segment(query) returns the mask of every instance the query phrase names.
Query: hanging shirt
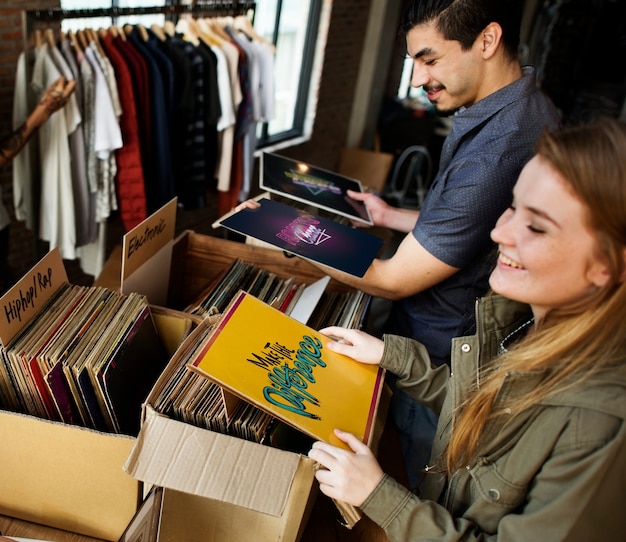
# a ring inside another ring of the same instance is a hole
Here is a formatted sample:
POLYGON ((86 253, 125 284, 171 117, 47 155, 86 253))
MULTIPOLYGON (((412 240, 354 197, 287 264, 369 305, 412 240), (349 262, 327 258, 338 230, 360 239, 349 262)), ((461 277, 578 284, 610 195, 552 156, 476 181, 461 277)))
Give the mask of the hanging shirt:
POLYGON ((113 153, 123 145, 120 127, 115 108, 109 89, 109 85, 94 52, 95 47, 90 45, 84 52, 93 69, 95 84, 95 98, 94 121, 95 130, 94 147, 98 161, 98 186, 96 204, 96 222, 104 222, 110 215, 111 211, 117 209, 117 203, 114 188, 114 180, 117 169, 113 153))
MULTIPOLYGON (((18 220, 23 221, 28 229, 34 230, 36 222, 33 196, 34 192, 34 183, 32 167, 33 161, 32 153, 36 151, 36 142, 28 141, 18 155, 14 157, 12 165, 13 173, 13 194, 15 215, 18 220)), ((28 83, 26 79, 26 73, 25 56, 23 52, 19 56, 17 64, 14 93, 13 112, 13 130, 16 130, 24 124, 29 114, 28 93, 28 83)), ((10 221, 8 213, 2 205, 3 212, 0 218, 0 230, 9 225, 10 221)))
POLYGON ((156 181, 154 150, 154 145, 152 137, 151 106, 152 100, 149 89, 150 88, 148 70, 145 60, 130 42, 118 35, 114 37, 113 43, 128 65, 132 80, 138 123, 141 155, 146 197, 146 205, 148 212, 153 206, 151 202, 151 192, 154 193, 154 185, 156 181))
POLYGON ((188 124, 193 115, 194 101, 191 61, 181 48, 174 43, 176 37, 168 37, 163 41, 159 40, 156 42, 158 47, 171 61, 174 72, 173 101, 172 118, 170 124, 172 165, 175 183, 175 191, 177 195, 181 194, 186 182, 185 138, 188 124))
POLYGON ((261 119, 260 78, 261 73, 259 63, 257 51, 245 34, 241 32, 232 31, 231 34, 233 38, 244 51, 247 58, 248 70, 248 89, 250 100, 250 110, 248 113, 248 126, 242 133, 242 179, 239 193, 234 195, 233 205, 248 198, 251 186, 252 173, 254 160, 254 153, 256 149, 256 123, 261 119))
MULTIPOLYGON (((63 258, 72 260, 76 258, 74 201, 71 176, 70 155, 66 115, 61 112, 56 112, 39 129, 39 138, 41 173, 41 199, 39 207, 39 238, 50 243, 50 249, 57 247, 63 258)), ((44 42, 36 52, 31 83, 39 101, 43 92, 62 75, 51 58, 48 44, 44 42)))
POLYGON ((228 192, 231 184, 231 179, 233 156, 233 151, 236 122, 237 119, 236 114, 243 98, 239 76, 238 64, 239 60, 239 52, 236 46, 229 42, 224 41, 219 47, 222 52, 226 61, 228 72, 228 78, 222 82, 229 84, 232 101, 232 108, 235 115, 235 123, 222 129, 220 136, 220 149, 217 170, 217 190, 221 192, 228 192))
MULTIPOLYGON (((192 105, 184 130, 183 162, 184 166, 182 180, 178 187, 179 202, 186 208, 198 208, 199 204, 196 199, 197 187, 204 187, 206 164, 205 141, 206 103, 206 79, 205 72, 207 68, 204 58, 195 45, 182 39, 179 34, 171 38, 172 44, 184 53, 189 60, 190 72, 192 105)), ((204 189, 200 188, 202 194, 204 189)))
POLYGON ((88 234, 89 242, 94 242, 98 237, 98 224, 96 220, 96 203, 98 187, 98 174, 97 159, 94 142, 95 138, 95 77, 93 69, 89 61, 82 50, 76 50, 75 53, 80 74, 82 101, 83 133, 85 141, 85 157, 86 169, 89 191, 89 207, 88 234))
POLYGON ((270 121, 275 118, 275 95, 274 72, 274 48, 268 43, 254 40, 250 43, 257 51, 257 59, 259 67, 259 73, 260 77, 259 86, 260 118, 259 120, 270 121))
POLYGON ((219 96, 217 73, 217 58, 211 47, 202 40, 197 48, 204 58, 206 64, 205 75, 205 84, 206 88, 205 103, 206 107, 205 112, 206 116, 204 124, 205 126, 205 132, 204 136, 205 144, 206 168, 204 174, 204 182, 202 187, 197 187, 198 205, 203 206, 206 204, 206 195, 209 188, 213 189, 215 186, 215 173, 217 164, 218 148, 218 135, 217 126, 221 113, 221 106, 219 96))
MULTIPOLYGON (((73 55, 65 55, 60 48, 51 47, 50 51, 55 64, 68 80, 76 80, 76 87, 63 109, 67 114, 71 160, 72 182, 74 198, 76 229, 76 247, 89 243, 89 193, 85 157, 85 144, 82 121, 82 116, 80 100, 82 97, 80 81, 78 74, 78 68, 72 69, 70 62, 76 64, 73 55)), ((65 44, 66 52, 69 45, 68 40, 63 40, 61 46, 65 44)))

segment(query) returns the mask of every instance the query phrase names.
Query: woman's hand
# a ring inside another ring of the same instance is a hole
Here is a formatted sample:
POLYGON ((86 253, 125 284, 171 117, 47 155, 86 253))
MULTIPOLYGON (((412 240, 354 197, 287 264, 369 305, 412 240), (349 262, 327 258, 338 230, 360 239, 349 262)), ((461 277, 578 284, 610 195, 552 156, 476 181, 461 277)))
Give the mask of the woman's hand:
POLYGON ((347 356, 359 362, 366 364, 378 365, 381 361, 384 349, 384 342, 379 339, 359 330, 351 329, 336 326, 332 326, 318 330, 323 334, 327 336, 331 339, 325 345, 328 349, 347 356))
POLYGON ((362 442, 352 434, 335 429, 334 434, 351 448, 352 452, 320 441, 315 442, 307 455, 320 464, 321 468, 317 470, 315 476, 319 483, 321 492, 331 498, 342 501, 357 507, 361 505, 376 487, 383 477, 384 473, 371 450, 362 442))

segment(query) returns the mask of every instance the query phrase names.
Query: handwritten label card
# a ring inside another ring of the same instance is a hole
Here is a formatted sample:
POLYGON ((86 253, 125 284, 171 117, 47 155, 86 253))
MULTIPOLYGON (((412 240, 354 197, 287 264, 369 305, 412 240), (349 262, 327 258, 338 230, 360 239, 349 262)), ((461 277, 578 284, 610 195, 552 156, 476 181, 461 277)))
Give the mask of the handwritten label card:
POLYGON ((176 197, 125 235, 123 239, 121 292, 125 294, 136 292, 147 296, 149 303, 157 305, 164 305, 167 298, 173 241, 175 230, 177 203, 176 197))
POLYGON ((68 282, 67 274, 58 248, 54 248, 0 299, 2 314, 0 318, 0 341, 5 346, 25 327, 62 285, 68 282))

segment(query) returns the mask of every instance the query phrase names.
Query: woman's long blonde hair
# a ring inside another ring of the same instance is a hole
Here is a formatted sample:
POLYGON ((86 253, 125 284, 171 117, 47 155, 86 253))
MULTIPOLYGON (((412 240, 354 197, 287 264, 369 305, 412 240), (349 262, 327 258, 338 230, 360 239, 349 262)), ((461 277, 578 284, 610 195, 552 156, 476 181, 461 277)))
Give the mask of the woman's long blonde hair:
POLYGON ((553 133, 544 133, 537 142, 536 152, 549 162, 568 182, 572 191, 587 207, 587 225, 596 236, 598 255, 609 263, 611 276, 607 285, 597 291, 581 305, 567 311, 552 311, 531 335, 521 341, 498 359, 498 368, 483 378, 479 387, 472 390, 457 412, 451 438, 444 456, 444 470, 452 471, 473 461, 476 457, 481 435, 486 425, 501 416, 513 416, 564 388, 577 385, 589 377, 623 361, 626 350, 626 284, 624 280, 626 241, 626 124, 616 120, 605 118, 586 125, 565 128, 553 133), (535 371, 542 375, 541 384, 530 393, 511 398, 506 403, 496 401, 505 374, 517 371, 535 371))

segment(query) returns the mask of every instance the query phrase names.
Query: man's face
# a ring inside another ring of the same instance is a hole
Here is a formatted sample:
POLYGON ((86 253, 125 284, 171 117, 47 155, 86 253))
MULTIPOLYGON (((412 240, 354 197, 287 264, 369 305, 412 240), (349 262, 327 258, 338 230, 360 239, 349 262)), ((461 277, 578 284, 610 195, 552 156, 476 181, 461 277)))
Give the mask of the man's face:
POLYGON ((416 88, 422 87, 439 115, 444 116, 450 115, 463 106, 468 107, 483 97, 480 93, 483 76, 484 63, 481 52, 482 40, 478 39, 469 51, 462 51, 459 41, 445 40, 432 23, 416 26, 408 32, 406 38, 408 54, 414 61, 411 85, 416 88))

